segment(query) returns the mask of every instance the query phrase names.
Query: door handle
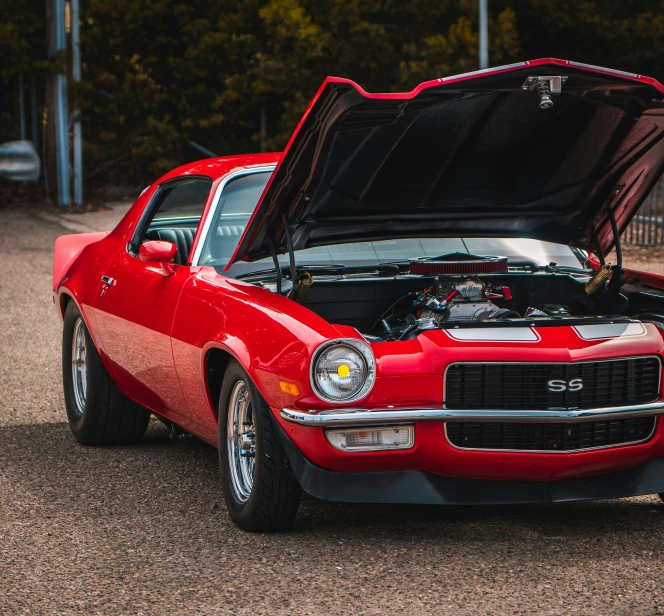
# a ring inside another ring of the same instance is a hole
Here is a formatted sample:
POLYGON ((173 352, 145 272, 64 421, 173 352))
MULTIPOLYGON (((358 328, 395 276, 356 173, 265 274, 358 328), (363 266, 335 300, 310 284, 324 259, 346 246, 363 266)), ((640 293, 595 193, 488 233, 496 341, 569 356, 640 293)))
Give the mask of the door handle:
POLYGON ((103 296, 108 288, 109 288, 115 284, 115 279, 111 277, 107 276, 102 276, 101 279, 102 283, 102 287, 100 292, 100 296, 103 296))

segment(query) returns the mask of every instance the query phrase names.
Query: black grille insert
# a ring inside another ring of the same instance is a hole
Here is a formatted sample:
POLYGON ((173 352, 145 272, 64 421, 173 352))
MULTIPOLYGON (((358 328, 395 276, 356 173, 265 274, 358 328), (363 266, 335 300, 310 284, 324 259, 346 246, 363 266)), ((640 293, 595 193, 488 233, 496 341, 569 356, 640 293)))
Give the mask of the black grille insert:
POLYGON ((613 446, 644 441, 650 437, 654 431, 656 417, 638 417, 636 418, 575 423, 517 423, 469 422, 451 422, 446 424, 447 435, 450 442, 458 448, 495 450, 536 451, 571 451, 613 446))
POLYGON ((571 410, 644 404, 658 399, 661 364, 658 357, 637 357, 593 362, 557 363, 452 363, 447 370, 445 380, 445 405, 447 409, 464 410, 494 409, 499 410, 571 410), (552 379, 567 384, 565 391, 551 391, 548 384, 552 379), (571 391, 568 386, 578 387, 579 379, 583 385, 581 389, 571 391))

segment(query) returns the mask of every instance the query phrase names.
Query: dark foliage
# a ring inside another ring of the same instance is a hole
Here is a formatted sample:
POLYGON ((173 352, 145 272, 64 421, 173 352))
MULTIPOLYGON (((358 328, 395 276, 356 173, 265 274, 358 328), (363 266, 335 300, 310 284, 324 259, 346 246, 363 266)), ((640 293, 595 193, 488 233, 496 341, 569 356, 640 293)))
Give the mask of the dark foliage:
MULTIPOLYGON (((151 179, 178 164, 205 156, 189 142, 198 143, 218 154, 281 149, 312 95, 327 74, 352 78, 369 91, 408 90, 426 79, 477 69, 477 0, 178 0, 84 0, 81 18, 83 81, 75 93, 83 116, 86 173, 104 181, 121 182, 151 179)), ((490 5, 490 61, 492 65, 545 56, 558 56, 657 76, 664 76, 664 2, 649 0, 491 0, 490 5)), ((17 73, 47 69, 45 61, 44 3, 40 0, 0 0, 0 48, 5 62, 0 70, 0 141, 17 137, 16 104, 17 73)))

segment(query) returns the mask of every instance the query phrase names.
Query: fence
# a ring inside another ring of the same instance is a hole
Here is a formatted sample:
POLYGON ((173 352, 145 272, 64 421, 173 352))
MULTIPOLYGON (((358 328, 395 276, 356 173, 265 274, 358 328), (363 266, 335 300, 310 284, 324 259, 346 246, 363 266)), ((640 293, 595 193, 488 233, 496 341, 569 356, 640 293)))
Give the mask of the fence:
POLYGON ((664 177, 659 180, 643 203, 635 216, 623 235, 623 242, 641 246, 660 246, 664 245, 664 177))

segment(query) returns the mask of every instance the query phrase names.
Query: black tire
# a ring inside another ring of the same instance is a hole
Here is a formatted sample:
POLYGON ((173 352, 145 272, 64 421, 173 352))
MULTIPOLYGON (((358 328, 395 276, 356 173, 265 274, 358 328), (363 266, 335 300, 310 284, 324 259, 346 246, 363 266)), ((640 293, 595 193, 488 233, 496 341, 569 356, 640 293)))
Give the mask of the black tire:
POLYGON ((80 443, 87 445, 103 445, 135 443, 141 439, 145 433, 149 420, 150 412, 125 396, 118 388, 105 368, 75 302, 70 301, 66 308, 63 327, 62 370, 65 402, 69 424, 73 434, 80 443), (73 347, 75 334, 84 338, 85 356, 81 363, 86 368, 84 376, 80 376, 79 383, 85 382, 86 390, 83 398, 76 396, 81 387, 74 384, 73 347))
POLYGON ((231 360, 224 375, 220 393, 218 442, 220 467, 224 497, 230 517, 236 525, 245 530, 255 532, 268 532, 282 530, 291 526, 295 518, 301 497, 301 490, 278 436, 269 407, 247 374, 236 360, 231 360), (247 433, 253 434, 254 456, 253 482, 244 497, 240 494, 231 469, 234 457, 228 443, 228 416, 236 417, 229 407, 237 387, 242 392, 248 392, 252 425, 247 427, 247 433))

